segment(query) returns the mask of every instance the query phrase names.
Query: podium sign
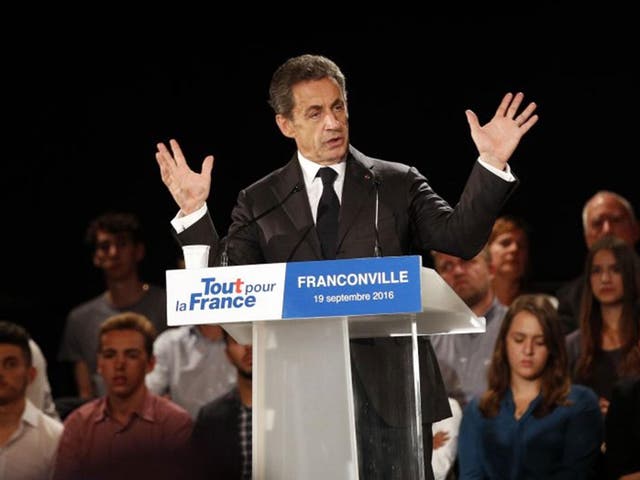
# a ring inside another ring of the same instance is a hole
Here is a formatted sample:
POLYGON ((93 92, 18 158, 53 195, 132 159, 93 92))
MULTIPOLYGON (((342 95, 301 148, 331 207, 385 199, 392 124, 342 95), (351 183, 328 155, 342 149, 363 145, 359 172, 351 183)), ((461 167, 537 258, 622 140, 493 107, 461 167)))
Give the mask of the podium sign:
POLYGON ((288 263, 286 271, 284 305, 282 318, 314 318, 341 315, 385 314, 402 312, 409 313, 421 311, 420 292, 420 277, 421 259, 417 256, 412 257, 399 257, 365 258, 342 260, 288 263))
MULTIPOLYGON (((239 342, 253 344, 253 479, 260 480, 292 478, 310 480, 357 480, 359 476, 359 447, 356 432, 356 413, 360 409, 354 398, 351 364, 352 348, 363 347, 354 339, 397 336, 410 338, 393 340, 394 345, 403 344, 401 362, 402 368, 381 372, 380 378, 399 378, 410 423, 402 443, 408 455, 402 456, 403 478, 421 480, 425 478, 422 437, 432 432, 422 432, 418 340, 420 335, 484 332, 485 318, 476 316, 433 269, 422 267, 420 256, 386 257, 281 263, 195 269, 170 270, 166 272, 167 298, 167 317, 169 326, 218 323, 239 342)), ((363 467, 377 467, 374 462, 363 460, 363 467)))
POLYGON ((418 255, 397 257, 363 258, 340 260, 282 263, 195 269, 170 270, 166 272, 167 290, 167 319, 170 326, 206 323, 234 323, 238 322, 362 315, 374 315, 406 313, 416 313, 421 311, 421 259, 418 255))

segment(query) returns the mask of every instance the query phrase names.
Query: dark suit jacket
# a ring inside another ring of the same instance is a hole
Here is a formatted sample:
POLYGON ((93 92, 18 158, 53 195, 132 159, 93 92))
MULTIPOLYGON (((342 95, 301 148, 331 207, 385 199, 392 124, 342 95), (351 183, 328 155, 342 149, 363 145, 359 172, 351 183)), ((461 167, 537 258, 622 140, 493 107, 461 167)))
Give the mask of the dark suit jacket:
POLYGON ((241 478, 242 464, 242 457, 240 443, 239 420, 241 402, 236 388, 224 395, 202 406, 199 411, 195 422, 192 437, 194 460, 194 468, 197 473, 195 478, 230 480, 241 478))
MULTIPOLYGON (((517 182, 506 182, 476 162, 458 203, 454 209, 432 190, 424 176, 415 167, 368 157, 350 146, 340 209, 337 258, 370 257, 374 255, 376 194, 379 198, 378 232, 383 256, 424 254, 433 249, 468 259, 476 255, 486 242, 495 220, 517 182)), ((323 259, 307 195, 298 188, 305 184, 296 153, 289 163, 259 180, 240 192, 232 214, 232 224, 226 239, 220 239, 208 214, 177 237, 181 244, 207 243, 212 246, 210 264, 218 264, 220 254, 226 244, 230 264, 256 264, 268 262, 312 261, 323 259), (266 216, 261 214, 275 206, 266 216)), ((406 367, 397 352, 406 346, 403 341, 385 338, 366 342, 352 342, 351 353, 355 369, 378 412, 391 425, 404 424, 397 411, 397 395, 402 395, 402 389, 393 383, 403 375, 391 376, 390 382, 380 386, 378 371, 402 372, 406 367)), ((420 337, 422 419, 428 423, 451 415, 436 359, 427 337, 420 337)))

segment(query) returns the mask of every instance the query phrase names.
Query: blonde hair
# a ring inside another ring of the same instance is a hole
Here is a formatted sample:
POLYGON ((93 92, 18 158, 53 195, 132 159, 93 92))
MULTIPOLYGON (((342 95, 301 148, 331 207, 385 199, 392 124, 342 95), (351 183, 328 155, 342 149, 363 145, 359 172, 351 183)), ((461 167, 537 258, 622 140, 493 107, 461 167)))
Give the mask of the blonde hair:
POLYGON ((138 313, 129 311, 114 315, 105 320, 100 326, 99 337, 100 351, 102 348, 101 339, 103 334, 117 330, 133 330, 141 333, 144 338, 145 350, 148 356, 151 357, 153 353, 153 344, 157 334, 156 328, 146 316, 138 313))

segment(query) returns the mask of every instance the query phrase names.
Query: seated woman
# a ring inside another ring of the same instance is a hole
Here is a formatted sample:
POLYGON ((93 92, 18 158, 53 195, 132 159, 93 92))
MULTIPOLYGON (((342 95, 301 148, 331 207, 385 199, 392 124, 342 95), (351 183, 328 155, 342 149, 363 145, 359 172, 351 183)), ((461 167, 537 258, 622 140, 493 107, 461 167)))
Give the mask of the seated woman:
POLYGON ((601 412, 606 415, 613 388, 616 382, 621 379, 640 375, 640 312, 638 308, 640 304, 640 261, 633 248, 623 241, 613 236, 604 236, 590 247, 585 264, 585 280, 579 318, 579 328, 566 337, 570 369, 574 383, 585 385, 593 389, 600 399, 601 412))
POLYGON ((459 479, 536 479, 567 478, 585 479, 596 478, 596 468, 603 436, 603 420, 595 393, 586 387, 571 384, 567 366, 565 345, 556 311, 546 295, 527 295, 514 299, 504 319, 495 346, 488 374, 488 388, 481 398, 474 398, 464 410, 459 435, 459 479))

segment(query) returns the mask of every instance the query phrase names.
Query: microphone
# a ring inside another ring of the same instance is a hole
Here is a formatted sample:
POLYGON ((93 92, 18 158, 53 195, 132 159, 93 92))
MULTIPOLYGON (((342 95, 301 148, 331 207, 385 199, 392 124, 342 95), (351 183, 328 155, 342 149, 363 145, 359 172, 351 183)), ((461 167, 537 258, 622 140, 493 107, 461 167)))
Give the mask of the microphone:
POLYGON ((290 262, 300 246, 310 232, 315 226, 315 225, 316 224, 312 223, 307 227, 306 227, 298 241, 296 243, 293 249, 292 249, 285 262, 288 263, 290 262))
POLYGON ((222 240, 224 243, 224 247, 220 257, 220 266, 225 267, 229 265, 228 250, 229 240, 240 232, 253 225, 261 219, 278 208, 281 208, 284 203, 294 194, 304 190, 304 184, 297 183, 284 197, 283 199, 249 220, 249 221, 242 224, 232 231, 229 231, 225 238, 222 240))
POLYGON ((378 227, 379 209, 379 188, 381 184, 381 180, 373 173, 364 175, 366 180, 371 179, 372 183, 374 184, 376 197, 375 202, 374 230, 374 257, 382 257, 382 250, 380 244, 379 231, 378 227))

